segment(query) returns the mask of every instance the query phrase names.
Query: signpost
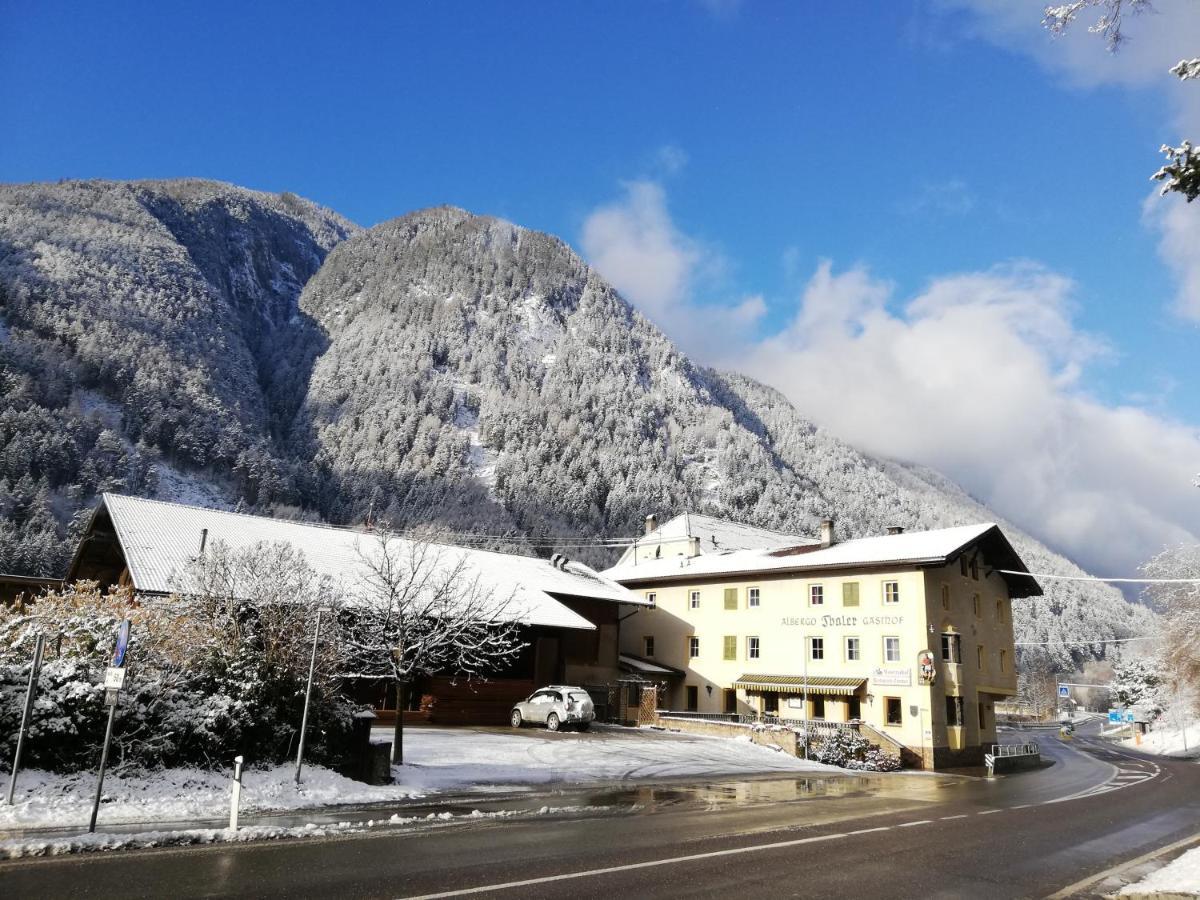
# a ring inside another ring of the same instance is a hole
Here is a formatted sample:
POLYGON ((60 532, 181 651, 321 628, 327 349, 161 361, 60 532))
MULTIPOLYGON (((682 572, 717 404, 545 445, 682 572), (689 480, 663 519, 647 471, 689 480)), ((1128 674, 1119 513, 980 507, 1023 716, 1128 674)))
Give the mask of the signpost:
POLYGON ((1070 689, 1068 685, 1064 684, 1058 684, 1058 697, 1061 699, 1070 699, 1070 689))
POLYGON ((105 689, 105 705, 109 707, 109 712, 96 789, 89 825, 89 832, 94 834, 112 735, 114 720, 120 691, 123 686, 126 671, 124 667, 130 638, 131 622, 127 617, 118 628, 116 644, 111 666, 106 669, 103 685, 105 689))
POLYGON ((15 787, 26 735, 28 731, 45 645, 45 639, 44 635, 39 634, 36 639, 33 659, 27 689, 20 728, 18 735, 7 796, 7 805, 13 805, 15 787))

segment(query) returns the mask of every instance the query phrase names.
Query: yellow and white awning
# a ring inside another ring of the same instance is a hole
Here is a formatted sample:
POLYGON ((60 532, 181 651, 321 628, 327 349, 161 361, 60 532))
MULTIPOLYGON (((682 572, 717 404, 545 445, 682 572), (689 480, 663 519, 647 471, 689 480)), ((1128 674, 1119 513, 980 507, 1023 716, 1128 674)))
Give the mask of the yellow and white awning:
POLYGON ((866 679, 862 677, 822 676, 813 675, 808 677, 791 675, 747 674, 734 681, 734 687, 757 692, 796 694, 804 693, 807 685, 807 693, 822 695, 854 695, 865 683, 866 679))

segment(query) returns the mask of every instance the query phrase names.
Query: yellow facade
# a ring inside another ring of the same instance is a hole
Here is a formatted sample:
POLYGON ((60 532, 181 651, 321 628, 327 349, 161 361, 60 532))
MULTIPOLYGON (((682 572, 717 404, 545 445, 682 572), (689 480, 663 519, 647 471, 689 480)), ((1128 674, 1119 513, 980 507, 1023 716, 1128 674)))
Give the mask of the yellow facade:
POLYGON ((635 575, 621 580, 631 589, 654 600, 655 608, 641 610, 621 624, 621 651, 685 670, 683 681, 674 686, 665 704, 672 709, 774 715, 786 720, 804 720, 803 686, 782 686, 777 690, 735 685, 749 676, 770 676, 842 682, 829 689, 809 684, 807 712, 811 718, 842 722, 855 718, 912 750, 928 765, 970 765, 981 756, 981 745, 996 741, 993 703, 1016 692, 1011 606, 1007 584, 978 553, 941 567, 744 574, 688 578, 685 574, 639 583, 635 575), (932 681, 927 683, 921 672, 922 653, 933 657, 932 681))

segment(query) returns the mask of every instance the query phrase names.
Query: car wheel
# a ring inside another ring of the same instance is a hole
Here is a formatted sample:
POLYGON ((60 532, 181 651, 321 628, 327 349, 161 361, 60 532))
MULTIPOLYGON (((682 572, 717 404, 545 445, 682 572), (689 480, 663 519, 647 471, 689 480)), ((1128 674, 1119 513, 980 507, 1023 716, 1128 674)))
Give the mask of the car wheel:
POLYGON ((560 723, 559 716, 555 713, 551 713, 547 719, 546 726, 549 731, 554 732, 558 731, 560 723))
POLYGON ((510 722, 513 728, 520 728, 522 725, 522 718, 520 710, 515 709, 511 711, 510 722))

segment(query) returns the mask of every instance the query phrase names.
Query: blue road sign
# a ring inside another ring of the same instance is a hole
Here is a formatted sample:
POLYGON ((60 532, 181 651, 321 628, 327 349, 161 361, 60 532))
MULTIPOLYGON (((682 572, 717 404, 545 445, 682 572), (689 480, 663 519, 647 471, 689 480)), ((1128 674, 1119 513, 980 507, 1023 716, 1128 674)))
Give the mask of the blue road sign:
POLYGON ((1132 724, 1135 720, 1135 715, 1133 711, 1126 710, 1124 714, 1124 721, 1132 724))
POLYGON ((123 666, 130 636, 131 622, 128 618, 122 621, 118 630, 116 646, 111 664, 113 668, 123 666))
POLYGON ((1062 684, 1058 684, 1058 694, 1059 698, 1069 698, 1070 693, 1068 685, 1062 684))
POLYGON ((1108 713, 1108 721, 1112 723, 1121 723, 1121 715, 1120 711, 1116 710, 1110 710, 1108 713))

